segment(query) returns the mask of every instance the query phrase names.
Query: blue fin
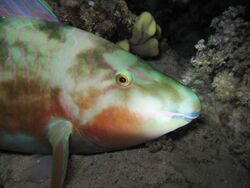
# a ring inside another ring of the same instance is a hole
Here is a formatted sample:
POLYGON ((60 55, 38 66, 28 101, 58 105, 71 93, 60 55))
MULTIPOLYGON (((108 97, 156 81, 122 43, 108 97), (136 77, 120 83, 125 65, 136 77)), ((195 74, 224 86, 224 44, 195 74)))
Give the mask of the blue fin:
POLYGON ((48 5, 42 0, 0 0, 0 17, 7 17, 12 16, 28 18, 33 18, 50 21, 53 22, 59 22, 58 18, 56 17, 48 5))

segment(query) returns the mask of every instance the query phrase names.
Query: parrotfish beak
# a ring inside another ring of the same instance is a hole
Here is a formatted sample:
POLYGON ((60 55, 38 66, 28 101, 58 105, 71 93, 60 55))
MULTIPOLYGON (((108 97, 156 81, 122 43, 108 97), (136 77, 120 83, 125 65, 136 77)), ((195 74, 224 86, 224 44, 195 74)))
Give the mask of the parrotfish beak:
POLYGON ((144 115, 144 122, 140 129, 141 133, 148 139, 153 139, 172 131, 181 127, 189 123, 200 115, 201 109, 201 105, 200 101, 198 97, 192 90, 176 81, 168 77, 163 76, 154 83, 157 89, 153 89, 153 94, 149 93, 153 96, 154 93, 157 97, 145 97, 143 100, 143 97, 137 97, 137 101, 133 102, 139 104, 143 104, 144 108, 142 108, 140 113, 144 115))
POLYGON ((185 95, 189 95, 189 97, 185 99, 183 99, 179 105, 177 113, 173 112, 168 114, 171 115, 172 115, 173 119, 175 117, 182 120, 187 121, 187 123, 191 122, 192 120, 197 118, 200 115, 201 111, 201 104, 199 99, 196 94, 189 89, 188 90, 190 91, 185 91, 188 93, 185 95))
POLYGON ((192 96, 193 96, 190 100, 190 98, 182 100, 179 104, 177 104, 176 110, 172 111, 168 109, 160 111, 153 111, 147 115, 147 116, 144 120, 144 124, 141 128, 141 130, 146 138, 151 139, 153 139, 175 130, 189 123, 200 115, 201 109, 201 105, 199 100, 197 96, 191 91, 189 91, 192 96))

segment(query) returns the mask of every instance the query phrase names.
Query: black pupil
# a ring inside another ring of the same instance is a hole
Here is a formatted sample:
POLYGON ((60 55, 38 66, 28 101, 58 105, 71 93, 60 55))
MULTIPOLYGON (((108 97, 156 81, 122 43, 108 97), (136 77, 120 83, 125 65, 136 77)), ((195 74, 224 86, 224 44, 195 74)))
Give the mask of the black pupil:
POLYGON ((126 78, 122 77, 120 77, 119 80, 121 83, 125 83, 126 82, 126 78))

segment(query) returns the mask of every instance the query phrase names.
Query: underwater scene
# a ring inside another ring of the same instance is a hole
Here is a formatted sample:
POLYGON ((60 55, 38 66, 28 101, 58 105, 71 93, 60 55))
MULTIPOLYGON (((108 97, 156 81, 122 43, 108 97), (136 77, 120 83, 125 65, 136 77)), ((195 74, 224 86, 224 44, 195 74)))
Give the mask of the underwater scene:
POLYGON ((219 187, 232 188, 250 188, 250 1, 246 0, 209 1, 203 0, 0 0, 0 183, 0 188, 163 188, 215 188, 219 187))

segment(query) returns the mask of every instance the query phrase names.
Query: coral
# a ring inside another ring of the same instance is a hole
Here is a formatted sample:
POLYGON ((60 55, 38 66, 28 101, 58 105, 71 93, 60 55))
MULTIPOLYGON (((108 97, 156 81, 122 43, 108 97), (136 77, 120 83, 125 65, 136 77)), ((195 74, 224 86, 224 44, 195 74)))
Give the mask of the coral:
POLYGON ((244 20, 245 10, 242 6, 236 7, 229 7, 229 9, 222 13, 222 15, 213 19, 210 26, 214 29, 214 33, 206 40, 202 39, 194 46, 197 50, 196 56, 191 59, 194 69, 190 69, 184 76, 183 80, 187 83, 191 83, 198 88, 201 95, 203 110, 203 121, 207 121, 209 125, 218 131, 222 131, 228 147, 225 147, 233 157, 249 171, 250 169, 249 157, 250 149, 250 144, 249 140, 250 136, 250 129, 249 124, 250 120, 249 116, 250 112, 250 55, 250 23, 244 20))
POLYGON ((241 104, 246 105, 249 107, 250 107, 250 70, 248 70, 244 76, 242 81, 236 93, 236 95, 239 100, 241 104))
POLYGON ((117 43, 120 47, 126 50, 129 50, 138 55, 142 57, 153 57, 158 55, 159 53, 159 40, 161 36, 161 29, 159 25, 156 22, 153 16, 148 12, 143 12, 138 18, 133 27, 132 36, 129 40, 124 40, 117 43))
POLYGON ((133 52, 143 57, 151 57, 155 56, 159 54, 159 44, 158 40, 160 39, 161 35, 161 30, 159 25, 157 25, 155 20, 152 15, 148 12, 143 12, 138 18, 133 28, 132 36, 130 40, 131 50, 133 52))
POLYGON ((130 12, 125 1, 123 0, 112 0, 108 1, 102 0, 97 0, 93 1, 89 0, 72 0, 68 1, 64 0, 56 0, 52 1, 47 1, 51 6, 59 18, 62 22, 85 30, 101 36, 107 39, 115 42, 126 38, 130 38, 132 31, 136 18, 136 16, 130 12))
POLYGON ((230 74, 227 70, 222 72, 221 72, 217 74, 214 78, 213 83, 212 81, 212 86, 215 90, 215 93, 217 97, 221 100, 225 101, 229 101, 233 99, 235 97, 237 89, 238 89, 238 85, 239 81, 236 77, 235 78, 231 72, 230 74))
POLYGON ((231 7, 220 16, 213 19, 210 26, 215 29, 215 34, 210 36, 206 42, 203 38, 194 46, 197 50, 196 56, 191 58, 191 62, 200 74, 208 74, 209 78, 207 81, 208 85, 212 80, 211 88, 215 90, 216 96, 222 101, 226 102, 235 99, 236 102, 242 105, 248 105, 250 99, 249 95, 250 91, 249 82, 249 71, 247 71, 250 66, 250 58, 249 54, 250 50, 250 23, 244 20, 242 17, 245 13, 245 9, 240 6, 236 7, 231 7))
POLYGON ((123 49, 127 51, 131 51, 130 50, 129 40, 125 39, 125 40, 120 41, 116 43, 116 44, 122 48, 123 49))
POLYGON ((156 24, 155 20, 151 14, 147 12, 142 13, 138 18, 133 14, 129 10, 125 1, 123 0, 112 0, 108 1, 102 0, 97 0, 93 1, 89 0, 80 0, 82 1, 70 0, 71 1, 60 0, 59 2, 55 0, 54 2, 47 2, 52 6, 59 18, 63 22, 93 33, 107 39, 117 43, 121 47, 126 50, 130 51, 142 57, 151 57, 159 55, 159 43, 158 41, 161 35, 161 30, 160 25, 156 24))
POLYGON ((216 18, 212 21, 211 25, 215 30, 215 34, 209 37, 207 42, 203 39, 199 41, 197 45, 195 46, 198 51, 195 57, 192 58, 191 63, 196 67, 208 73, 217 73, 226 68, 231 70, 236 73, 241 74, 244 72, 249 65, 250 58, 246 52, 250 50, 250 46, 248 41, 250 41, 249 28, 250 30, 250 24, 240 17, 239 17, 244 11, 243 7, 234 8, 230 7, 228 11, 225 11, 221 17, 216 18))

